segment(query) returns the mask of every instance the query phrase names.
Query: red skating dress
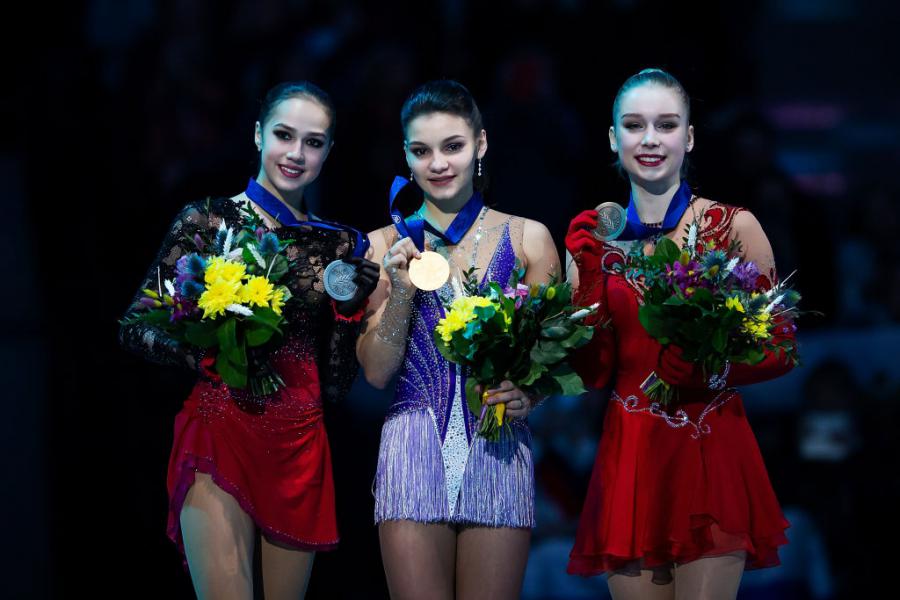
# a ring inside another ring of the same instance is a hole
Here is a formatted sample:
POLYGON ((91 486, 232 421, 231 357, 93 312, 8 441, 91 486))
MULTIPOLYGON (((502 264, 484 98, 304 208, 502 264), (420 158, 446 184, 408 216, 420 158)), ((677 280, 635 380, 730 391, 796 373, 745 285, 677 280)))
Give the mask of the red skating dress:
MULTIPOLYGON (((174 437, 167 478, 169 497, 168 536, 184 551, 179 519, 183 501, 198 472, 209 474, 218 486, 230 494, 268 538, 301 550, 331 550, 338 542, 330 451, 322 416, 322 397, 339 397, 346 393, 356 374, 355 345, 359 324, 336 319, 320 278, 326 265, 343 254, 352 242, 347 233, 305 227, 273 230, 279 238, 294 240, 286 251, 292 265, 283 282, 294 296, 283 308, 288 324, 283 344, 272 353, 270 361, 287 385, 261 403, 251 400, 246 393, 205 377, 198 380, 175 420, 174 437)), ((142 287, 157 288, 157 268, 162 279, 174 278, 174 266, 180 257, 196 249, 190 240, 199 229, 216 230, 222 221, 234 228, 239 222, 239 206, 228 198, 190 204, 177 217, 142 287)), ((157 363, 187 366, 197 363, 198 349, 178 344, 162 331, 144 324, 123 325, 120 335, 124 346, 157 363)))
MULTIPOLYGON (((777 547, 788 542, 783 531, 788 527, 775 496, 754 437, 746 418, 740 394, 734 389, 680 388, 678 403, 667 410, 652 406, 639 387, 656 366, 661 346, 645 332, 637 317, 641 294, 640 285, 612 272, 614 264, 623 262, 628 241, 603 245, 603 273, 579 273, 579 304, 601 301, 608 309, 599 319, 611 318, 612 328, 596 331, 595 339, 576 356, 575 365, 587 384, 603 388, 614 376, 614 390, 607 410, 597 455, 567 572, 587 576, 609 571, 659 567, 742 550, 746 551, 748 569, 778 565, 777 547)), ((775 277, 769 244, 753 216, 738 208, 713 203, 701 216, 700 242, 711 240, 724 250, 734 236, 734 219, 741 211, 762 239, 741 239, 745 257, 760 265, 762 285, 775 277)), ((756 366, 733 365, 727 380, 729 385, 770 379, 791 368, 773 355, 756 366)), ((786 336, 794 335, 790 323, 780 331, 786 336)), ((683 223, 675 231, 683 232, 683 223)))

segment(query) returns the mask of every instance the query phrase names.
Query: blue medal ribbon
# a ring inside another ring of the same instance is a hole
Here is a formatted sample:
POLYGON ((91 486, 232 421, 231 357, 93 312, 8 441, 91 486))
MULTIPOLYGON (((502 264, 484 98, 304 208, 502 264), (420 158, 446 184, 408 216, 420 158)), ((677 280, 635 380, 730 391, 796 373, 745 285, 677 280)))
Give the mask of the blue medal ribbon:
POLYGON ((661 228, 654 228, 648 227, 642 223, 638 215, 635 201, 632 193, 629 198, 629 202, 626 215, 626 225, 623 232, 617 239, 625 241, 645 239, 661 232, 664 233, 672 230, 677 226, 689 204, 692 197, 691 189, 683 180, 669 203, 661 228))
POLYGON ((328 230, 352 232, 355 236, 354 256, 363 256, 369 247, 369 240, 366 235, 352 227, 339 223, 323 220, 304 209, 310 219, 305 221, 297 219, 283 202, 257 182, 254 178, 250 178, 245 194, 266 212, 284 226, 289 227, 297 227, 306 226, 328 230))
POLYGON ((389 210, 393 221, 401 237, 410 237, 419 250, 424 250, 424 229, 443 239, 448 245, 455 245, 459 243, 478 217, 484 205, 483 197, 476 190, 445 231, 441 231, 423 219, 417 213, 404 219, 400 211, 394 205, 398 195, 410 182, 405 178, 396 176, 392 184, 389 196, 389 210))

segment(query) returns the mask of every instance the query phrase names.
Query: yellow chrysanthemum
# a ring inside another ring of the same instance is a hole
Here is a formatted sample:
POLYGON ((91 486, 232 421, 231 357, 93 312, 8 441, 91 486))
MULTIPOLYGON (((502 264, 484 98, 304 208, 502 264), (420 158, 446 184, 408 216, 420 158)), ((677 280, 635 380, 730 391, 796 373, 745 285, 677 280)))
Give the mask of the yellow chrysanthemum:
POLYGON ((282 315, 282 308, 285 304, 284 299, 285 293, 283 288, 278 288, 273 291, 270 301, 271 303, 271 308, 276 315, 282 315))
POLYGON ((223 257, 218 256, 209 260, 205 272, 205 280, 208 284, 223 280, 234 283, 239 283, 246 275, 246 268, 244 264, 228 260, 223 257))
POLYGON ((476 296, 463 296, 454 300, 445 318, 441 319, 436 327, 436 331, 441 335, 443 340, 447 342, 451 341, 453 333, 464 328, 468 322, 476 318, 474 311, 475 307, 484 307, 494 304, 487 298, 476 296))
POLYGON ((466 324, 471 318, 466 318, 461 312, 457 311, 451 310, 446 317, 440 320, 436 329, 445 342, 451 342, 453 333, 464 328, 466 324))
POLYGON ((743 330, 757 339, 765 339, 769 338, 768 323, 768 314, 760 315, 767 317, 761 320, 749 319, 744 319, 743 324, 743 330))
POLYGON ((239 298, 240 283, 221 279, 208 285, 206 289, 202 294, 198 302, 198 306, 204 310, 203 318, 215 317, 223 315, 227 306, 238 302, 239 298))
POLYGON ((264 307, 268 306, 274 292, 274 287, 265 277, 257 276, 252 277, 241 287, 240 298, 242 304, 264 307))
POLYGON ((726 299, 725 305, 727 308, 741 313, 745 313, 745 309, 738 297, 730 297, 726 299))

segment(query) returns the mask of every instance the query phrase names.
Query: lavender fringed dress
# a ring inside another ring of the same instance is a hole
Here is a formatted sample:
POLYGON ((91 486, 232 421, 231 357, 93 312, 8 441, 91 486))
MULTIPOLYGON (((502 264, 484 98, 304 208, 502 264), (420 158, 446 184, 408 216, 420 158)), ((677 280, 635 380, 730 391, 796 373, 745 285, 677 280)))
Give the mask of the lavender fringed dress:
MULTIPOLYGON (((444 313, 443 304, 453 299, 453 291, 449 283, 434 292, 417 291, 414 301, 404 361, 399 372, 394 399, 383 426, 375 486, 375 521, 408 520, 425 523, 442 522, 497 527, 530 528, 534 527, 534 484, 530 432, 526 420, 511 420, 509 430, 505 427, 498 442, 490 442, 475 434, 475 419, 465 404, 466 373, 442 357, 433 343, 432 331, 444 313)), ((506 285, 515 267, 516 259, 510 228, 513 219, 500 226, 498 242, 482 279, 482 286, 489 280, 506 285)))

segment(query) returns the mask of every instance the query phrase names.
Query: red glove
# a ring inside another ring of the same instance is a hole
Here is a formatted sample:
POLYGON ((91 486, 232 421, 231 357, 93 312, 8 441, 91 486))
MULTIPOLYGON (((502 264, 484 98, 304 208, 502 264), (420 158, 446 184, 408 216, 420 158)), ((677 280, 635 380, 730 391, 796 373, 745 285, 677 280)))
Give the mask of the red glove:
MULTIPOLYGON (((720 374, 709 374, 709 380, 703 379, 701 365, 687 361, 683 357, 683 350, 676 345, 670 344, 661 349, 656 374, 668 384, 685 387, 708 387, 716 389, 756 383, 776 378, 790 371, 793 367, 791 361, 771 351, 765 351, 765 358, 757 364, 731 363, 720 374)), ((775 341, 794 340, 795 336, 793 323, 783 321, 776 324, 775 341)))
POLYGON ((579 269, 579 276, 600 270, 602 243, 596 238, 592 231, 598 226, 598 214, 596 210, 590 209, 582 212, 571 221, 565 240, 566 247, 579 269))
POLYGON ((198 369, 201 379, 214 383, 218 383, 222 381, 221 377, 214 369, 216 358, 216 354, 214 349, 204 353, 204 354, 198 365, 198 369))
POLYGON ((683 357, 683 349, 675 344, 667 344, 660 352, 656 373, 662 380, 671 385, 682 387, 706 387, 706 382, 702 375, 702 370, 699 364, 687 361, 683 357))
MULTIPOLYGON (((789 372, 794 366, 791 361, 770 351, 766 351, 764 360, 754 365, 742 364, 732 364, 729 372, 726 377, 726 384, 730 386, 737 385, 745 385, 765 381, 776 378, 789 372)), ((774 317, 775 324, 773 341, 777 343, 788 341, 796 343, 796 327, 793 322, 781 317, 774 317)))

